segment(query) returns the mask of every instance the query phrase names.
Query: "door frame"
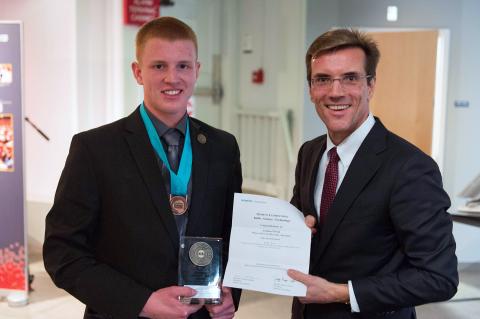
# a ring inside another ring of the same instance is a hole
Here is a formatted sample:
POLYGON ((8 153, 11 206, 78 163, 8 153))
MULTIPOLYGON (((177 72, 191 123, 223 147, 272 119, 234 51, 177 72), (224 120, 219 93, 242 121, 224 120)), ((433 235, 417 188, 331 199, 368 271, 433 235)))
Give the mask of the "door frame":
POLYGON ((441 173, 443 174, 445 155, 445 146, 446 142, 445 138, 446 128, 447 98, 448 79, 449 59, 450 33, 450 29, 434 28, 382 28, 360 27, 353 28, 366 32, 404 32, 429 31, 434 30, 438 32, 437 45, 437 49, 434 90, 434 96, 432 138, 431 156, 436 162, 439 167, 441 173))

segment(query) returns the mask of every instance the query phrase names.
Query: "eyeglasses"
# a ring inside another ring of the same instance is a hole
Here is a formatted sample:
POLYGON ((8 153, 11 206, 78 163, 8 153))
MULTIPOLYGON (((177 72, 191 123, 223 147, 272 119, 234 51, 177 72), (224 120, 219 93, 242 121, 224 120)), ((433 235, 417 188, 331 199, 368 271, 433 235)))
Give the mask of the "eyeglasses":
POLYGON ((334 81, 338 80, 341 86, 345 89, 358 87, 361 83, 363 79, 369 79, 374 77, 370 75, 348 74, 338 78, 333 78, 326 76, 321 76, 315 77, 311 79, 311 86, 315 88, 322 89, 328 89, 332 87, 334 81))

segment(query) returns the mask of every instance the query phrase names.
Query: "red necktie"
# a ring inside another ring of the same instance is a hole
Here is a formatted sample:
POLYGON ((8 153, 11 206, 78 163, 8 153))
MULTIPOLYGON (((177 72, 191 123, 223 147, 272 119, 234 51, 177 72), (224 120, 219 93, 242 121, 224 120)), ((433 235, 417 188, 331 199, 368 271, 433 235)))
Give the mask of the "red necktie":
POLYGON ((334 199, 336 193, 336 189, 338 181, 338 165, 339 157, 336 150, 336 146, 328 152, 329 160, 326 170, 321 198, 320 215, 320 225, 323 225, 325 223, 328 211, 334 199))

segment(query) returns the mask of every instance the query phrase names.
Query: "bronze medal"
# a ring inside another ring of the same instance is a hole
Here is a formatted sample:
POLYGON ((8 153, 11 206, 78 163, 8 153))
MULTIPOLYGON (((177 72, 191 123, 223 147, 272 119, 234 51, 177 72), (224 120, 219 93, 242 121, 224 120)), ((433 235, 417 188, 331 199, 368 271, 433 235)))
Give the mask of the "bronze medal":
POLYGON ((188 207, 188 203, 187 196, 183 197, 184 196, 174 196, 170 195, 170 204, 172 212, 175 215, 182 215, 186 212, 188 207))

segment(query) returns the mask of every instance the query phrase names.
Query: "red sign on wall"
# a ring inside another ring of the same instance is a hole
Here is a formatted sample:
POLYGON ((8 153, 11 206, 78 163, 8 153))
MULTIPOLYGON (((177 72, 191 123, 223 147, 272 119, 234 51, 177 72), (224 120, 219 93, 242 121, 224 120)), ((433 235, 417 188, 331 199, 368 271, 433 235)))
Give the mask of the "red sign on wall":
POLYGON ((139 26, 159 16, 159 9, 161 0, 124 0, 124 25, 135 25, 139 26))

